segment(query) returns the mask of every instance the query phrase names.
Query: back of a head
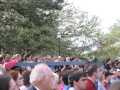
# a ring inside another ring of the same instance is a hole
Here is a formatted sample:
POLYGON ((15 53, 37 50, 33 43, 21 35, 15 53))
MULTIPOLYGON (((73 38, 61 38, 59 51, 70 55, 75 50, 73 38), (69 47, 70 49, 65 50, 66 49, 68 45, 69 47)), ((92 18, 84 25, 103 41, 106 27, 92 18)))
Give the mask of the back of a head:
POLYGON ((87 69, 87 75, 91 77, 96 71, 97 73, 98 66, 95 64, 90 65, 87 69))
POLYGON ((68 79, 68 74, 66 72, 64 75, 63 73, 62 79, 65 85, 68 85, 69 84, 68 79))
POLYGON ((120 90, 120 81, 118 82, 116 82, 112 84, 109 90, 120 90))
POLYGON ((29 79, 30 81, 30 71, 24 71, 23 74, 23 81, 24 85, 29 86, 30 84, 29 79))

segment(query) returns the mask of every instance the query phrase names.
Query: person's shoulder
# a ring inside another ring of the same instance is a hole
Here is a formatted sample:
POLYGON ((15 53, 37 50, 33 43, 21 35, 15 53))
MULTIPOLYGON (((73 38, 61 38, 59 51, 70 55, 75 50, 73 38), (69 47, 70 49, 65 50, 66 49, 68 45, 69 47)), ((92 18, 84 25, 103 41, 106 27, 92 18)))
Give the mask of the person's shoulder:
POLYGON ((30 86, 27 90, 37 90, 34 86, 30 86))
POLYGON ((20 87, 20 90, 27 90, 27 87, 23 85, 23 86, 20 87))
POLYGON ((38 90, 33 86, 32 85, 27 87, 27 86, 24 85, 20 87, 20 90, 38 90))
POLYGON ((74 87, 70 87, 69 90, 75 90, 74 87))
POLYGON ((96 89, 92 89, 95 88, 95 84, 89 79, 87 79, 86 82, 87 90, 94 90, 96 89))
POLYGON ((86 83, 92 83, 92 82, 89 78, 88 80, 87 78, 86 83))

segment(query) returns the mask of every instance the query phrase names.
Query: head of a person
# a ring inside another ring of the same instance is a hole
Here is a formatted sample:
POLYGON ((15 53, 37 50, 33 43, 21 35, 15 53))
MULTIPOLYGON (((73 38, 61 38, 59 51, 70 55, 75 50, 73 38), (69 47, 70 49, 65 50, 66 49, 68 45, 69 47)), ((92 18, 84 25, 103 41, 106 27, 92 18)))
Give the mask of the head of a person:
POLYGON ((120 69, 118 69, 120 68, 116 69, 116 76, 120 78, 120 69))
POLYGON ((98 67, 97 74, 97 80, 98 78, 101 82, 104 78, 104 73, 105 75, 104 71, 105 73, 105 69, 100 67, 99 69, 98 67))
POLYGON ((23 77, 23 83, 25 86, 29 86, 30 84, 30 71, 24 71, 22 75, 23 77))
POLYGON ((19 90, 15 82, 10 76, 6 74, 2 74, 1 76, 0 74, 0 90, 19 90))
POLYGON ((15 70, 10 70, 9 73, 14 80, 17 81, 18 75, 19 75, 19 71, 15 70))
POLYGON ((10 77, 11 76, 18 86, 21 86, 23 84, 23 80, 22 76, 18 70, 10 70, 9 73, 10 77))
POLYGON ((97 78, 97 76, 98 66, 96 64, 91 64, 93 65, 88 66, 87 71, 87 76, 90 77, 94 82, 97 78))
POLYGON ((62 75, 62 80, 64 84, 65 85, 69 85, 68 78, 69 74, 67 72, 63 72, 62 75))
POLYGON ((12 56, 11 59, 15 59, 15 60, 19 61, 23 58, 22 57, 20 54, 16 54, 12 56))
POLYGON ((4 61, 5 59, 5 63, 6 62, 10 60, 11 56, 8 54, 6 54, 5 57, 4 61))
POLYGON ((110 83, 111 78, 113 74, 114 73, 108 72, 110 71, 105 71, 104 74, 104 80, 106 83, 110 83))
POLYGON ((80 72, 75 72, 71 74, 70 77, 70 81, 71 87, 72 85, 75 89, 76 90, 85 90, 86 88, 85 84, 86 86, 86 73, 80 72))
POLYGON ((116 82, 111 85, 109 90, 120 90, 120 81, 118 82, 116 82))
POLYGON ((1 66, 0 67, 0 90, 19 90, 16 84, 16 82, 11 78, 13 77, 9 77, 11 76, 7 73, 6 74, 6 70, 1 66))
POLYGON ((31 72, 30 77, 30 81, 32 85, 40 89, 41 90, 54 90, 57 86, 57 82, 58 78, 56 74, 45 64, 39 64, 35 66, 31 72))

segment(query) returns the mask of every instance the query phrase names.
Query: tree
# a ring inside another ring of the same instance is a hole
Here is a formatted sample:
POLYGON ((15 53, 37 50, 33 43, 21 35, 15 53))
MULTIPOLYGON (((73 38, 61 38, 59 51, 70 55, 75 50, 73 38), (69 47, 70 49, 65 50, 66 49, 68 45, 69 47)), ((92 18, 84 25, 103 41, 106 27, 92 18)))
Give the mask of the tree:
POLYGON ((66 4, 64 8, 62 10, 60 14, 59 21, 59 28, 58 26, 59 31, 65 40, 69 40, 73 42, 71 46, 69 47, 74 48, 78 47, 77 48, 77 52, 80 53, 78 52, 83 52, 87 49, 90 49, 91 47, 96 45, 97 43, 98 45, 98 37, 100 33, 100 30, 98 26, 99 26, 99 21, 98 17, 94 16, 90 16, 88 13, 81 11, 77 9, 71 4, 66 4))
POLYGON ((104 35, 101 39, 102 39, 101 42, 101 46, 97 51, 93 53, 96 57, 98 57, 102 59, 110 58, 113 59, 120 56, 120 38, 119 40, 120 36, 120 23, 119 22, 117 23, 116 24, 112 26, 111 31, 110 33, 104 35))
POLYGON ((17 52, 21 52, 22 49, 29 50, 34 53, 40 50, 42 53, 43 49, 45 51, 55 51, 58 49, 56 41, 57 42, 58 40, 56 39, 57 35, 57 28, 58 24, 57 21, 58 15, 58 11, 62 9, 62 6, 63 0, 0 0, 0 40, 0 47, 2 50, 3 48, 5 52, 12 53, 14 53, 10 51, 14 49, 17 52))

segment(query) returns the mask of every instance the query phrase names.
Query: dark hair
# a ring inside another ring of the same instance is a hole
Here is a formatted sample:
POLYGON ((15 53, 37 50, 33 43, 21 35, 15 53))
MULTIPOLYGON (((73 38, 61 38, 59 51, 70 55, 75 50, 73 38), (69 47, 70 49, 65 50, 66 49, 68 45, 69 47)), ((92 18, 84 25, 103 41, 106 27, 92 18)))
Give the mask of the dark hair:
POLYGON ((88 76, 92 76, 96 71, 97 73, 98 66, 94 64, 93 64, 89 66, 88 67, 87 71, 86 71, 88 76))
POLYGON ((82 72, 75 72, 71 74, 69 78, 70 84, 72 87, 73 85, 73 81, 79 82, 77 81, 79 81, 81 77, 86 77, 86 73, 82 72))
POLYGON ((1 75, 0 78, 0 90, 9 90, 10 85, 9 87, 9 85, 11 78, 7 75, 1 75))
POLYGON ((114 74, 108 71, 106 71, 104 72, 105 78, 105 79, 109 76, 114 74))
POLYGON ((23 73, 23 82, 25 86, 29 86, 30 84, 29 80, 30 82, 30 71, 26 71, 24 72, 23 73))
POLYGON ((68 79, 68 74, 64 74, 62 77, 62 79, 65 85, 68 85, 69 84, 68 79))
POLYGON ((19 73, 19 71, 15 70, 10 70, 9 73, 15 82, 17 80, 19 73))

